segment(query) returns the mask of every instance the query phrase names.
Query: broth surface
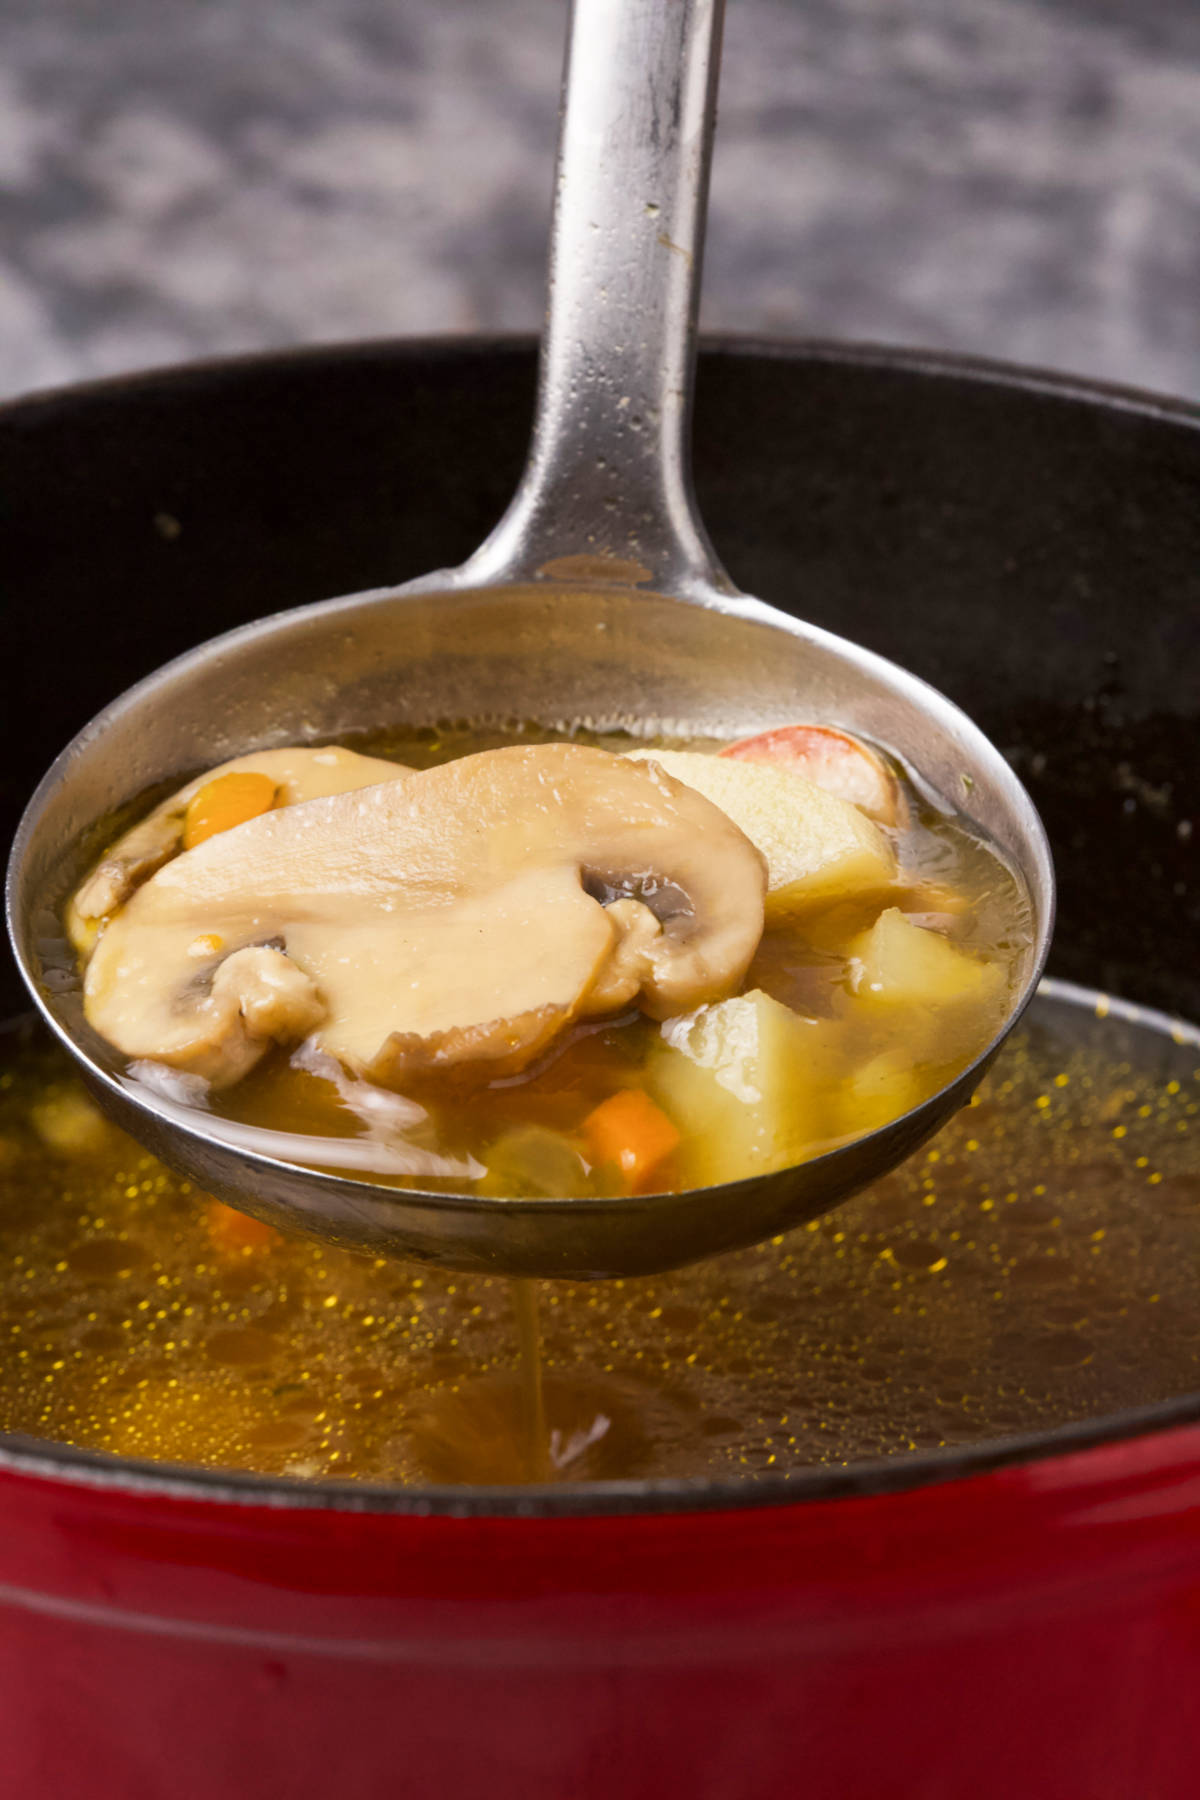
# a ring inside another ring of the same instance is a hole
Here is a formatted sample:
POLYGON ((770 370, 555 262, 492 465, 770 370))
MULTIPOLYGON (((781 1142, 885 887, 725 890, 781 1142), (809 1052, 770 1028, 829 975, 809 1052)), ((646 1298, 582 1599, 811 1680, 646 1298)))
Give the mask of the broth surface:
POLYGON ((0 1088, 0 1428, 116 1454, 292 1475, 406 1483, 754 1475, 960 1445, 1094 1417, 1200 1389, 1200 1315, 1194 1289, 1200 1249, 1200 1052, 1194 1034, 1169 1035, 1058 1001, 1038 1001, 976 1098, 925 1152, 828 1218, 764 1245, 664 1277, 590 1284, 539 1284, 545 1427, 531 1426, 510 1284, 373 1260, 239 1224, 98 1117, 57 1053, 11 1041, 0 1088))

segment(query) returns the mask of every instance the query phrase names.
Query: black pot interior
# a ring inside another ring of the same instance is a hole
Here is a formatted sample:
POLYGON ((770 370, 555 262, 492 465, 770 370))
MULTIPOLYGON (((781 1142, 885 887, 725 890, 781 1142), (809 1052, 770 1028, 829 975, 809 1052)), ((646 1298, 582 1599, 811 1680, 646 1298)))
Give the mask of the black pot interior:
MULTIPOLYGON (((694 461, 703 515, 731 575, 746 590, 896 658, 957 700, 1010 755, 1044 815, 1056 857, 1061 897, 1052 973, 1200 1019, 1200 887, 1195 878, 1195 741, 1200 698, 1200 415, 1189 409, 986 367, 824 347, 718 343, 701 357, 694 461)), ((242 621, 309 600, 394 582, 462 559, 498 518, 519 474, 531 413, 535 355, 531 344, 439 341, 358 346, 234 361, 54 393, 0 409, 0 573, 8 680, 0 786, 5 844, 32 787, 65 741, 110 697, 177 652, 242 621)), ((0 1015, 26 1004, 8 958, 0 970, 0 1015)))

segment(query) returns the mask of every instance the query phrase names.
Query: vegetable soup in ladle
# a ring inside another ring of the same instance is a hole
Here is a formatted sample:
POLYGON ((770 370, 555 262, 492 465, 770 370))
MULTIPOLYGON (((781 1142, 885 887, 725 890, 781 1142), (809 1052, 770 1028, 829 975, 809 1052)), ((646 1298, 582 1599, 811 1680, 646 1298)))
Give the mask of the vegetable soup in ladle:
POLYGON ((1013 973, 1029 950, 1028 902, 1010 871, 960 824, 924 804, 877 755, 844 733, 800 726, 721 749, 591 748, 526 729, 506 748, 482 748, 472 731, 389 736, 394 761, 339 748, 265 751, 191 782, 114 842, 71 899, 68 924, 83 965, 85 1015, 151 1090, 243 1124, 242 1141, 277 1155, 379 1181, 512 1197, 629 1195, 723 1182, 794 1165, 895 1119, 942 1087, 989 1044, 1009 1005, 1013 973))
POLYGON ((63 754, 29 806, 10 870, 10 921, 25 979, 107 1110, 167 1162, 232 1204, 346 1244, 516 1275, 605 1275, 666 1269, 808 1220, 894 1165, 963 1103, 1031 995, 1047 951, 1053 906, 1051 865, 1040 821, 1004 759, 952 704, 891 663, 737 593, 717 564, 693 507, 687 451, 696 299, 716 82, 719 4, 577 1, 572 17, 537 418, 529 467, 495 533, 461 569, 257 622, 189 653, 114 703, 63 754), (465 720, 435 755, 418 728, 465 720))

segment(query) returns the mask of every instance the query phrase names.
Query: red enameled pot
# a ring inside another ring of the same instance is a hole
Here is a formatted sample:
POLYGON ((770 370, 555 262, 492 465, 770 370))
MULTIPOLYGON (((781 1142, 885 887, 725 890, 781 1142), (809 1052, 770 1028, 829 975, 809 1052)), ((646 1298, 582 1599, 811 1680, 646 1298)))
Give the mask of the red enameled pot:
MULTIPOLYGON (((1193 1800, 1200 1761, 1200 1395, 1064 1432, 778 1483, 634 1484, 543 1492, 326 1488, 137 1465, 7 1438, 0 1443, 0 1788, 6 1800, 287 1800, 504 1799, 756 1800, 778 1792, 819 1800, 1193 1800)), ((700 361, 696 462, 701 504, 725 563, 743 587, 895 657, 956 698, 1013 756, 1050 828, 1061 880, 1056 973, 1194 1018, 1200 1016, 1200 918, 1192 833, 1200 656, 1200 412, 1045 376, 898 353, 748 343, 712 346, 700 361)), ((398 343, 249 359, 39 396, 0 410, 0 589, 6 597, 5 828, 56 749, 110 696, 194 641, 275 608, 389 582, 461 559, 499 514, 517 476, 533 393, 533 349, 525 343, 398 343)))

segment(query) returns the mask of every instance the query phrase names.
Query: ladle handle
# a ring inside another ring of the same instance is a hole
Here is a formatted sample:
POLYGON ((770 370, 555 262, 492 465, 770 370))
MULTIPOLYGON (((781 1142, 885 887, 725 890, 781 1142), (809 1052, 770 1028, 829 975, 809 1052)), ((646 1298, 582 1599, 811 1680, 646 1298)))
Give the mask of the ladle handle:
POLYGON ((725 0, 573 0, 568 35, 536 418, 527 467, 507 515, 460 574, 471 584, 588 575, 593 559, 615 576, 681 594, 712 588, 732 592, 695 510, 689 462, 697 311, 725 0))

